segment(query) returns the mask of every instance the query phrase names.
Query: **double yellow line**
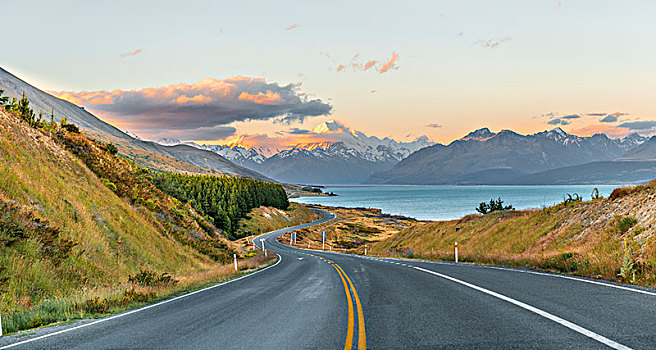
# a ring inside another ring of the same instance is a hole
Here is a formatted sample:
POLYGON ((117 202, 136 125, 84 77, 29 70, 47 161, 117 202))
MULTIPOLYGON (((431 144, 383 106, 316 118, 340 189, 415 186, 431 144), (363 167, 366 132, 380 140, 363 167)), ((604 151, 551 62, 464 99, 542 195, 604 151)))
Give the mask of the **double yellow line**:
POLYGON ((366 349, 366 336, 364 314, 358 294, 350 278, 339 265, 329 259, 323 258, 330 263, 334 267, 341 279, 344 287, 348 308, 348 318, 346 340, 344 348, 346 350, 352 349, 355 328, 353 300, 355 300, 355 305, 357 309, 358 319, 358 339, 357 348, 360 350, 366 349))

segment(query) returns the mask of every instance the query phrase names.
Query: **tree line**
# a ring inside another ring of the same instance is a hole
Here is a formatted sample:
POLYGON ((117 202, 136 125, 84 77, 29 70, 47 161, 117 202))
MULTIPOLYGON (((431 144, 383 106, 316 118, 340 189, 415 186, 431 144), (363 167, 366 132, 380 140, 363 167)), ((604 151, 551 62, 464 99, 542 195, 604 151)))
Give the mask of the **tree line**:
POLYGON ((289 205, 287 195, 281 185, 247 178, 230 177, 224 176, 220 177, 207 175, 194 175, 163 173, 153 175, 153 184, 165 193, 181 201, 190 203, 193 208, 232 238, 238 227, 238 221, 247 216, 251 209, 261 206, 270 206, 285 210, 289 205))

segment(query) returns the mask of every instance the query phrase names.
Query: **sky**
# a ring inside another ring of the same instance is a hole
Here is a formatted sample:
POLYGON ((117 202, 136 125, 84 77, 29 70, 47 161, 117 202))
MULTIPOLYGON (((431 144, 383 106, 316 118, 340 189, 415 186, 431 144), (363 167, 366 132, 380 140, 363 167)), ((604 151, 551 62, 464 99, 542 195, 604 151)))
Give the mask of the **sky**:
POLYGON ((557 0, 361 1, 39 1, 4 1, 0 32, 5 35, 0 66, 37 87, 85 107, 104 120, 147 139, 167 137, 211 143, 226 143, 239 139, 251 147, 261 143, 290 144, 322 122, 334 120, 367 134, 409 142, 424 134, 436 142, 447 143, 483 126, 496 131, 508 129, 527 134, 557 127, 584 136, 602 132, 617 138, 636 131, 646 135, 656 132, 656 26, 654 1, 557 0))

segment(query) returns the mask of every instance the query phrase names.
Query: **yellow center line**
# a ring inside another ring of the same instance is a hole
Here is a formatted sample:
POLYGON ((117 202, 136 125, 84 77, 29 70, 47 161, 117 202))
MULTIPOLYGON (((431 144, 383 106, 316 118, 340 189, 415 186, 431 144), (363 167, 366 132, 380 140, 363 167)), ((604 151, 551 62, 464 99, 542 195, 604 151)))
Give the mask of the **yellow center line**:
POLYGON ((358 315, 358 349, 361 350, 366 349, 366 335, 365 326, 364 315, 361 303, 359 297, 355 288, 347 274, 345 273, 339 265, 335 264, 333 265, 341 271, 346 278, 351 289, 356 303, 358 315))
POLYGON ((354 311, 351 297, 346 280, 345 280, 344 276, 336 264, 332 265, 338 273, 343 283, 347 300, 348 310, 348 320, 347 329, 346 340, 344 348, 346 350, 351 350, 353 341, 354 318, 353 313, 354 311))

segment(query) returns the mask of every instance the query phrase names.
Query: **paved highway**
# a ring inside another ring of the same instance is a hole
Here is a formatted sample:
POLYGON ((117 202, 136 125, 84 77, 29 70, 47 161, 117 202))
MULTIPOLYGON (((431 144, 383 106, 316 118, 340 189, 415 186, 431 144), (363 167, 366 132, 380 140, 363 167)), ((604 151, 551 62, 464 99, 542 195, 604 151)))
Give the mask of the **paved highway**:
MULTIPOLYGON (((336 349, 349 348, 394 349, 398 348, 469 349, 656 349, 656 292, 607 282, 520 270, 466 265, 376 258, 298 249, 276 242, 275 237, 300 228, 295 227, 260 235, 268 251, 279 255, 279 261, 271 267, 246 277, 140 309, 36 338, 3 338, 0 343, 16 349, 115 349, 119 348, 174 349, 336 349)), ((332 219, 332 214, 324 212, 324 219, 306 226, 332 219)))

